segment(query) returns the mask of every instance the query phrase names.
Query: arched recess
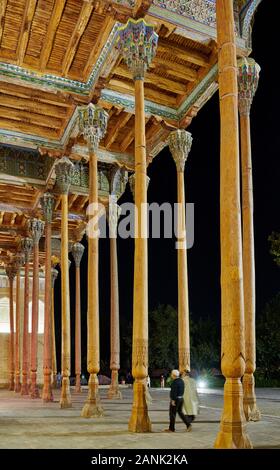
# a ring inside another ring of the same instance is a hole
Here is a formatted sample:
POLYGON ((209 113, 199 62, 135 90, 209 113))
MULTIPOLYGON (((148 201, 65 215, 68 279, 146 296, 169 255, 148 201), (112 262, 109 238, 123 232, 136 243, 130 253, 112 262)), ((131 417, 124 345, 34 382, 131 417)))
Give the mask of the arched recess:
POLYGON ((254 15, 258 6, 261 2, 261 0, 250 0, 246 2, 245 1, 243 6, 241 7, 239 15, 240 19, 240 25, 241 37, 246 40, 245 41, 249 46, 251 42, 251 26, 253 18, 254 15))

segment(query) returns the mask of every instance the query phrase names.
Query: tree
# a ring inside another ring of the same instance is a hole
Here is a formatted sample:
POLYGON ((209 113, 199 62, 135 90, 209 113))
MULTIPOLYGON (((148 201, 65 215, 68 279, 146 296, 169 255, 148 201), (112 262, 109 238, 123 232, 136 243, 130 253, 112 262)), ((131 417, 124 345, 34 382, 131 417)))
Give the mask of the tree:
POLYGON ((273 233, 269 236, 268 240, 270 243, 270 252, 273 257, 273 259, 278 266, 280 266, 280 233, 276 232, 271 232, 273 233))
POLYGON ((280 359, 280 293, 278 293, 271 301, 267 303, 261 315, 257 318, 256 327, 257 365, 259 368, 264 369, 269 372, 270 375, 279 375, 280 359))
POLYGON ((171 369, 178 366, 178 321, 177 312, 171 305, 159 305, 157 308, 149 313, 149 366, 153 369, 171 369))

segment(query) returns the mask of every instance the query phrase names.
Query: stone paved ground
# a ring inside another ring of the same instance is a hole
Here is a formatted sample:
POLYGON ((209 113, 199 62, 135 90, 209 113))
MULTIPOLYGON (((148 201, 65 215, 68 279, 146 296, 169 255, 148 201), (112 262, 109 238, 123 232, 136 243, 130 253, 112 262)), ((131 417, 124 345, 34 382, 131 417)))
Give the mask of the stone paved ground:
MULTIPOLYGON (((20 397, 13 392, 0 390, 0 448, 5 449, 35 448, 48 449, 84 449, 130 449, 193 449, 212 448, 218 431, 223 399, 222 390, 205 390, 200 394, 201 404, 201 412, 194 424, 191 433, 185 433, 185 427, 178 417, 175 434, 162 433, 163 428, 168 427, 168 389, 151 389, 151 394, 153 401, 150 407, 150 415, 153 426, 153 432, 146 434, 128 433, 127 426, 132 404, 132 390, 128 388, 123 389, 123 401, 113 401, 106 398, 107 389, 101 388, 101 394, 105 415, 101 418, 88 419, 80 417, 82 405, 87 395, 87 391, 83 390, 82 394, 72 394, 74 408, 65 410, 59 409, 59 392, 55 390, 55 402, 50 404, 44 404, 40 399, 36 400, 20 397)), ((255 448, 280 448, 280 389, 257 389, 258 403, 262 413, 262 421, 255 423, 248 423, 247 431, 255 448)))

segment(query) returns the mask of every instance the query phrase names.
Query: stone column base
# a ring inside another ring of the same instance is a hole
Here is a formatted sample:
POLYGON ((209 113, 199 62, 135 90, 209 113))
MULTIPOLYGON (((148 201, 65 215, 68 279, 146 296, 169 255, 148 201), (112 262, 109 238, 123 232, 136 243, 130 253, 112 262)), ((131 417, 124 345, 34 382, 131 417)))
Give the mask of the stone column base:
POLYGON ((9 391, 14 391, 15 389, 14 375, 12 374, 10 378, 9 387, 9 391))
POLYGON ((19 393, 21 390, 20 376, 18 375, 16 375, 15 378, 14 388, 13 390, 17 393, 19 393))
POLYGON ((122 399, 122 395, 119 389, 118 376, 118 370, 112 370, 111 373, 111 383, 107 395, 108 399, 122 399))
POLYGON ((77 374, 76 377, 75 392, 77 393, 81 393, 82 389, 81 391, 80 375, 81 374, 77 374))
POLYGON ((129 423, 128 427, 129 431, 142 433, 147 432, 151 432, 151 424, 150 419, 148 415, 148 411, 146 397, 146 386, 142 380, 136 379, 133 386, 133 403, 132 412, 129 423))
POLYGON ((44 402, 50 402, 54 400, 53 396, 51 384, 51 374, 49 373, 45 373, 44 376, 44 382, 42 394, 42 398, 44 402))
POLYGON ((70 390, 70 382, 69 377, 63 377, 62 380, 61 394, 60 403, 60 408, 71 408, 72 406, 70 390))
POLYGON ((37 384, 37 372, 35 371, 31 371, 31 374, 30 379, 31 377, 30 394, 31 398, 36 399, 36 398, 40 398, 39 390, 37 384))
POLYGON ((261 418, 261 414, 257 406, 256 400, 255 389, 255 384, 254 375, 252 374, 245 373, 243 377, 242 383, 243 387, 243 406, 245 417, 247 421, 259 421, 261 418))
POLYGON ((242 386, 240 379, 234 378, 233 379, 227 378, 224 387, 224 408, 219 432, 214 445, 215 448, 230 449, 238 449, 253 448, 249 438, 246 433, 244 424, 245 420, 243 409, 243 399, 242 386))
POLYGON ((82 410, 81 415, 81 416, 86 418, 95 417, 100 417, 104 416, 104 412, 102 407, 101 405, 99 393, 98 388, 99 383, 98 382, 97 374, 90 374, 90 376, 88 384, 88 396, 85 404, 82 410))
POLYGON ((22 395, 29 395, 29 391, 28 378, 27 374, 23 374, 22 377, 21 396, 22 395))

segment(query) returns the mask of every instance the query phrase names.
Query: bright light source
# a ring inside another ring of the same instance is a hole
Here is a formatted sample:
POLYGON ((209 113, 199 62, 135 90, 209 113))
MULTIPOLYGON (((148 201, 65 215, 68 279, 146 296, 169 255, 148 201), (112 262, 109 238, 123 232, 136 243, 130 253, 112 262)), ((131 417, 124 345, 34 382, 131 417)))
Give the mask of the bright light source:
POLYGON ((202 389, 207 387, 207 382, 204 380, 199 380, 198 383, 198 388, 201 388, 202 389))

